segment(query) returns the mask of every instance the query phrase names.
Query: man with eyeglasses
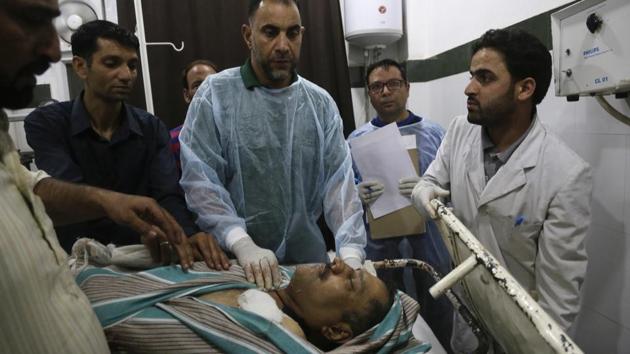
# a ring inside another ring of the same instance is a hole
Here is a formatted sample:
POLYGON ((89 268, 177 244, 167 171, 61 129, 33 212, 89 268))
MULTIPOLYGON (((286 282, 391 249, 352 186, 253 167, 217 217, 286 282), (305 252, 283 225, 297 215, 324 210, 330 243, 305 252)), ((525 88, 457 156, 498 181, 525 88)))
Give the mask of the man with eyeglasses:
MULTIPOLYGON (((444 129, 437 124, 416 115, 406 108, 410 85, 407 80, 405 68, 395 60, 385 59, 368 66, 366 73, 366 82, 371 104, 379 115, 353 132, 348 139, 350 140, 376 130, 391 123, 396 123, 402 135, 415 135, 418 152, 418 166, 422 175, 433 160, 444 135, 444 129)), ((376 260, 401 258, 400 248, 401 244, 411 249, 413 258, 425 261, 442 274, 446 274, 450 269, 450 256, 433 221, 429 220, 426 224, 426 233, 418 235, 377 240, 368 237, 366 251, 367 259, 376 260)), ((434 282, 426 273, 414 271, 415 288, 421 308, 421 313, 445 348, 449 347, 452 320, 450 304, 443 298, 436 301, 428 294, 428 289, 434 282)), ((355 174, 361 200, 365 206, 371 204, 383 193, 384 187, 380 181, 373 180, 363 181, 355 165, 355 174)), ((396 285, 399 289, 404 290, 402 270, 379 270, 379 277, 396 285)), ((409 198, 414 186, 419 180, 420 176, 402 176, 399 186, 399 192, 409 198)))

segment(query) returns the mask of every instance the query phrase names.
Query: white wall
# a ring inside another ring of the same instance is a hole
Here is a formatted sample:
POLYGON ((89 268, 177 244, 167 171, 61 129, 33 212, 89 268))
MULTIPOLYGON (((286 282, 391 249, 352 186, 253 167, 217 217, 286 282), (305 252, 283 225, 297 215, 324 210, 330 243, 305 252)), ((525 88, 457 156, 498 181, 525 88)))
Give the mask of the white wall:
MULTIPOLYGON (((593 98, 581 98, 579 102, 568 103, 564 98, 555 97, 552 86, 538 110, 542 121, 588 162, 592 165, 594 180, 591 229, 587 244, 589 262, 583 296, 583 307, 578 320, 575 340, 586 353, 630 353, 630 127, 617 121, 600 108, 593 98)), ((410 60, 425 59, 473 40, 488 29, 505 27, 570 2, 562 0, 532 0, 525 2, 498 0, 461 1, 453 0, 409 0, 406 5, 407 31, 409 57, 402 59, 410 60)), ((464 90, 469 78, 468 72, 424 83, 412 83, 408 107, 417 114, 436 121, 446 127, 454 116, 466 113, 464 90)), ((363 89, 352 89, 357 123, 363 120, 363 89)), ((626 115, 630 115, 630 99, 620 100, 608 97, 610 102, 626 115)))
POLYGON ((424 59, 466 43, 473 39, 478 37, 489 28, 502 28, 565 4, 572 0, 531 0, 525 1, 507 0, 478 0, 472 1, 450 0, 408 0, 406 4, 406 10, 409 59, 424 59))
MULTIPOLYGON (((64 101, 69 99, 69 95, 66 68, 64 64, 60 62, 51 64, 51 68, 41 75, 37 76, 37 85, 47 84, 50 85, 51 98, 55 99, 59 101, 64 101)), ((10 126, 9 133, 14 141, 17 149, 21 151, 32 151, 32 148, 27 144, 23 126, 23 120, 33 109, 26 108, 28 109, 12 110, 5 110, 10 120, 10 126)))

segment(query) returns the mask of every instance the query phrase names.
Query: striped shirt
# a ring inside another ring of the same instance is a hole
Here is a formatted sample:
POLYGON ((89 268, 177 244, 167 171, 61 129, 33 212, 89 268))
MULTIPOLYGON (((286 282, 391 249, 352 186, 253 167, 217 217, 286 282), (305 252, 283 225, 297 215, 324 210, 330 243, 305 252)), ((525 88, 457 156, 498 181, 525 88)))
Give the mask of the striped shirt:
MULTIPOLYGON (((65 263, 67 256, 58 243, 50 218, 46 215, 43 203, 33 192, 34 185, 48 175, 32 173, 20 165, 18 153, 8 144, 0 144, 0 327, 0 351, 8 353, 109 353, 103 332, 85 296, 77 286, 65 263)), ((11 141, 6 131, 0 130, 0 141, 11 141)), ((0 113, 0 121, 7 118, 0 113)))
MULTIPOLYGON (((179 266, 159 267, 140 272, 124 273, 117 270, 87 266, 75 279, 89 299, 110 340, 110 345, 114 351, 148 353, 288 353, 321 354, 322 352, 312 344, 283 327, 249 311, 217 303, 210 299, 197 299, 196 296, 233 289, 250 289, 256 286, 246 280, 243 269, 235 264, 227 271, 215 271, 208 268, 204 262, 196 262, 189 272, 182 272, 179 266)), ((430 345, 421 343, 414 338, 411 330, 419 310, 418 302, 399 291, 388 313, 380 323, 337 348, 334 353, 424 353, 430 349, 430 345)), ((287 286, 295 268, 280 266, 283 282, 282 287, 287 286)))

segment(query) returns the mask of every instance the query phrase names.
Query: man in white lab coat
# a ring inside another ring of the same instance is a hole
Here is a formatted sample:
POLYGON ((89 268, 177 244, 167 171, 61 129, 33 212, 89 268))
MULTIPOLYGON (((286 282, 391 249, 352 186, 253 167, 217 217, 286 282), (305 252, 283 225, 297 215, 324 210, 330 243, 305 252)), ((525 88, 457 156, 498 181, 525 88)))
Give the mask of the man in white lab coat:
POLYGON ((455 118, 450 125, 435 159, 413 191, 413 202, 432 217, 437 215, 429 202, 432 198, 450 196, 455 214, 565 331, 573 322, 580 308, 580 290, 585 275, 587 262, 585 239, 591 219, 590 203, 592 184, 590 166, 545 127, 538 117, 536 106, 543 99, 550 84, 551 72, 551 55, 540 41, 523 30, 489 30, 474 44, 470 67, 471 78, 466 90, 468 115, 455 118))

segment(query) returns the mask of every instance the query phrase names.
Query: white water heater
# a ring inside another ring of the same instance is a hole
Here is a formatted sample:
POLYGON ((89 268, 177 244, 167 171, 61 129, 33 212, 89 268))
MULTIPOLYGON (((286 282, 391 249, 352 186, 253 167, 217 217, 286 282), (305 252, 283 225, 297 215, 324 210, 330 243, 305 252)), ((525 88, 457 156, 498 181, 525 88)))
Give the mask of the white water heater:
POLYGON ((400 39, 403 34, 403 21, 402 0, 344 0, 344 7, 345 39, 351 44, 368 49, 380 47, 384 47, 400 39))

